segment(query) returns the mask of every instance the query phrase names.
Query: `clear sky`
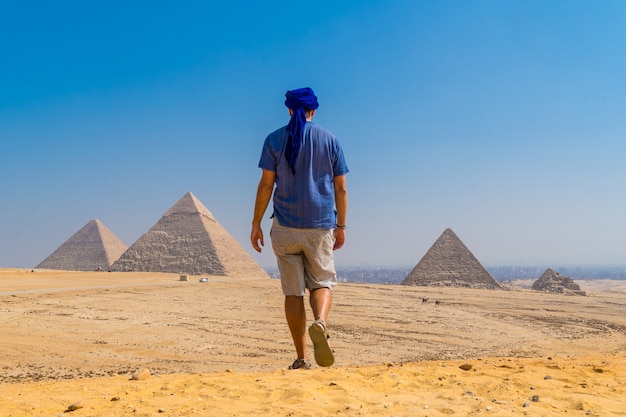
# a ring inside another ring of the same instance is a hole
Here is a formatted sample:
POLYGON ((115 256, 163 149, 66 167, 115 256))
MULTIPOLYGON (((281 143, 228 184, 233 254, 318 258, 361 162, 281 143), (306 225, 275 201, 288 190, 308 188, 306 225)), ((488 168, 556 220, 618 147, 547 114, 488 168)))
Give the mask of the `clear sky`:
POLYGON ((414 266, 446 227, 451 227, 485 266, 526 265, 570 266, 626 265, 626 3, 621 0, 463 0, 223 1, 4 1, 0 6, 0 267, 34 267, 91 219, 99 219, 130 247, 186 192, 191 191, 263 267, 275 264, 268 238, 264 252, 258 256, 249 245, 250 224, 260 171, 257 164, 265 135, 289 121, 283 98, 286 90, 308 86, 314 89, 321 104, 314 121, 334 132, 343 146, 348 164, 349 210, 346 246, 336 254, 337 266, 414 266))

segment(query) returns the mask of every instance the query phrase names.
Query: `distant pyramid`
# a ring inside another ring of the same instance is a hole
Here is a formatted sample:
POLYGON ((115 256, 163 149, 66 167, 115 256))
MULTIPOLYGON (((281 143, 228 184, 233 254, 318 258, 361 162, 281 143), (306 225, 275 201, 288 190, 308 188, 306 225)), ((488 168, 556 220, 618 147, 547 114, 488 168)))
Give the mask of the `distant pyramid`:
POLYGON ((37 268, 48 269, 85 271, 93 271, 99 268, 107 271, 111 266, 128 247, 103 224, 99 220, 95 219, 90 221, 38 265, 37 268))
POLYGON ((481 264, 451 229, 447 228, 403 281, 402 285, 433 286, 442 286, 489 289, 501 289, 500 285, 481 264))
POLYGON ((217 221, 209 211, 192 193, 188 191, 177 203, 172 206, 152 228, 138 239, 114 264, 112 268, 119 271, 135 271, 181 273, 196 275, 205 274, 227 276, 268 276, 265 271, 217 221))
POLYGON ((534 282, 531 289, 536 291, 540 291, 552 293, 558 293, 572 295, 579 295, 586 296, 586 292, 581 290, 580 286, 574 282, 572 278, 570 277, 563 276, 549 268, 541 275, 541 276, 538 280, 534 282))

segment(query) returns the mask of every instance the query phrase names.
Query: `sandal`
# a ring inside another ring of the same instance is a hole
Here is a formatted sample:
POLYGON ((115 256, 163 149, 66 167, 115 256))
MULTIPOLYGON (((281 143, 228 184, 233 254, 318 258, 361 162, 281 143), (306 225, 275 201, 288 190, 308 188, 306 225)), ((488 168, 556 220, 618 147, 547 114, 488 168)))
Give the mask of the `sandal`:
POLYGON ((311 364, 305 359, 297 359, 292 363, 294 364, 290 365, 288 369, 293 370, 299 369, 303 369, 307 370, 311 368, 311 364))
POLYGON ((328 341, 329 337, 326 331, 326 327, 324 321, 318 318, 309 328, 309 334, 313 343, 315 360, 317 364, 323 367, 331 366, 334 362, 334 357, 333 352, 329 345, 328 341))

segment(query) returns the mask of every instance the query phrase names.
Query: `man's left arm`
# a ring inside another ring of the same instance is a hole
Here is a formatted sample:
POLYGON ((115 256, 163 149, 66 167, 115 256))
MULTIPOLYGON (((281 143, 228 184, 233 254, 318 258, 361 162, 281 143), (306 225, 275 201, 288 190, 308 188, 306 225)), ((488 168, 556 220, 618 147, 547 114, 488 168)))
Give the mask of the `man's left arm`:
MULTIPOLYGON (((336 224, 339 226, 346 226, 347 211, 348 201, 346 179, 345 175, 335 176, 334 181, 335 207, 337 211, 337 217, 336 224)), ((336 227, 334 231, 335 239, 334 250, 340 249, 344 245, 346 237, 345 228, 336 227)))

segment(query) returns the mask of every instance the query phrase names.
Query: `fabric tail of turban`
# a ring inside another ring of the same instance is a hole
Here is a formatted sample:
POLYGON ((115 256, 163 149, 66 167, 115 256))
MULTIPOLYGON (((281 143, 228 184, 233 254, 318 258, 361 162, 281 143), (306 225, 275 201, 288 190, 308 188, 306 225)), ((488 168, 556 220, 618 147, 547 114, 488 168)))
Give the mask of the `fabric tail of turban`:
POLYGON ((311 88, 306 87, 299 89, 287 91, 286 95, 285 105, 293 111, 291 118, 287 126, 289 135, 285 151, 285 155, 291 171, 295 176, 295 164, 303 142, 303 130, 306 123, 306 110, 318 109, 319 105, 316 96, 311 88))

